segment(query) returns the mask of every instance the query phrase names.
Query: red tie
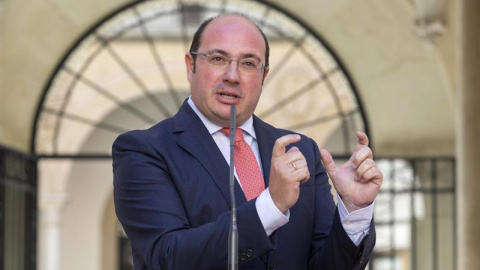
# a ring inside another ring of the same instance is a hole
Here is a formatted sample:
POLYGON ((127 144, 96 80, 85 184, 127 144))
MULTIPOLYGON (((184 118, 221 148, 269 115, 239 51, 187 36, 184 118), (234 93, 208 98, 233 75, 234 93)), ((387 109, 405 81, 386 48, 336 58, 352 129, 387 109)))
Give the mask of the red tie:
MULTIPOLYGON (((260 194, 265 188, 263 177, 256 159, 254 154, 251 148, 248 144, 244 139, 242 129, 236 129, 235 144, 234 151, 234 160, 236 171, 244 193, 248 201, 255 198, 259 196, 260 194)), ((230 133, 230 129, 226 128, 222 128, 221 132, 228 136, 230 133)))

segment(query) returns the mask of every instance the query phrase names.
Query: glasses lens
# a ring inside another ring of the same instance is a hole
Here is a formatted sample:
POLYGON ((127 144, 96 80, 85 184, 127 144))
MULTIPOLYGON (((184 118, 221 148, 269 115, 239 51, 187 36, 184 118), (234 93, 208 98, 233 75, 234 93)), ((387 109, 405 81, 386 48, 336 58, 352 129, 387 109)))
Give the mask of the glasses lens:
POLYGON ((238 61, 239 69, 243 71, 244 72, 254 74, 258 74, 261 67, 261 66, 258 60, 254 59, 245 59, 247 60, 242 60, 238 61))
POLYGON ((261 64, 258 60, 254 58, 240 59, 240 60, 229 58, 223 55, 219 54, 203 54, 197 53, 197 55, 204 56, 208 63, 214 66, 221 68, 225 68, 229 66, 232 61, 237 61, 237 66, 241 72, 252 74, 259 74, 262 68, 261 64))
POLYGON ((229 62, 230 62, 229 59, 222 55, 218 54, 214 54, 212 55, 205 55, 205 56, 207 59, 208 63, 212 64, 213 65, 221 67, 225 67, 228 66, 229 62))

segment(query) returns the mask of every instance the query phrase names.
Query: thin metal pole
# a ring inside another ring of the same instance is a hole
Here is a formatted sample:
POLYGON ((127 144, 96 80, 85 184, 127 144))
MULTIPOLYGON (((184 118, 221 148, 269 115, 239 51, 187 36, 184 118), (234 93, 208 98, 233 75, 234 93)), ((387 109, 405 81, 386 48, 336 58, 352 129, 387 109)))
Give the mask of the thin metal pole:
POLYGON ((238 237, 237 224, 236 207, 236 203, 234 191, 235 182, 234 177, 234 149, 235 145, 236 125, 236 109, 235 105, 231 105, 230 134, 230 180, 229 178, 230 184, 231 212, 231 224, 229 233, 229 237, 228 264, 228 270, 238 270, 238 237))

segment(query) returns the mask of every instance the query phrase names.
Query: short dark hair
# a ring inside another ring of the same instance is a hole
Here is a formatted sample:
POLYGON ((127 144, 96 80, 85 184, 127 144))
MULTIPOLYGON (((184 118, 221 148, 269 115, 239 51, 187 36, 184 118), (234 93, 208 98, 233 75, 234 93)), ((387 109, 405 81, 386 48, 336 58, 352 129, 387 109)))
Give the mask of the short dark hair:
MULTIPOLYGON (((196 31, 193 37, 189 52, 197 52, 197 51, 200 46, 202 36, 205 29, 213 20, 219 17, 225 15, 220 15, 213 17, 209 18, 202 22, 202 23, 196 31)), ((265 67, 266 69, 269 65, 269 44, 266 36, 260 27, 256 24, 249 18, 245 15, 236 13, 231 13, 233 14, 241 16, 247 19, 254 24, 261 34, 265 42, 266 49, 265 54, 265 67)), ((194 60, 194 69, 193 69, 195 72, 195 63, 197 55, 192 55, 192 56, 194 60)))

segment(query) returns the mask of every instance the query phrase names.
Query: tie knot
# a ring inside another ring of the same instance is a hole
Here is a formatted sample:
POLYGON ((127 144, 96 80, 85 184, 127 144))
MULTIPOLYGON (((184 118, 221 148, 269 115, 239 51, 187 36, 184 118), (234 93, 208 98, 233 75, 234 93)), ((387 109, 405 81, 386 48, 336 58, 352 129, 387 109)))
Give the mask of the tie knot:
MULTIPOLYGON (((243 130, 237 127, 235 137, 235 142, 242 141, 244 140, 243 134, 243 130)), ((221 131, 223 133, 227 136, 230 136, 230 128, 222 128, 221 131)))

